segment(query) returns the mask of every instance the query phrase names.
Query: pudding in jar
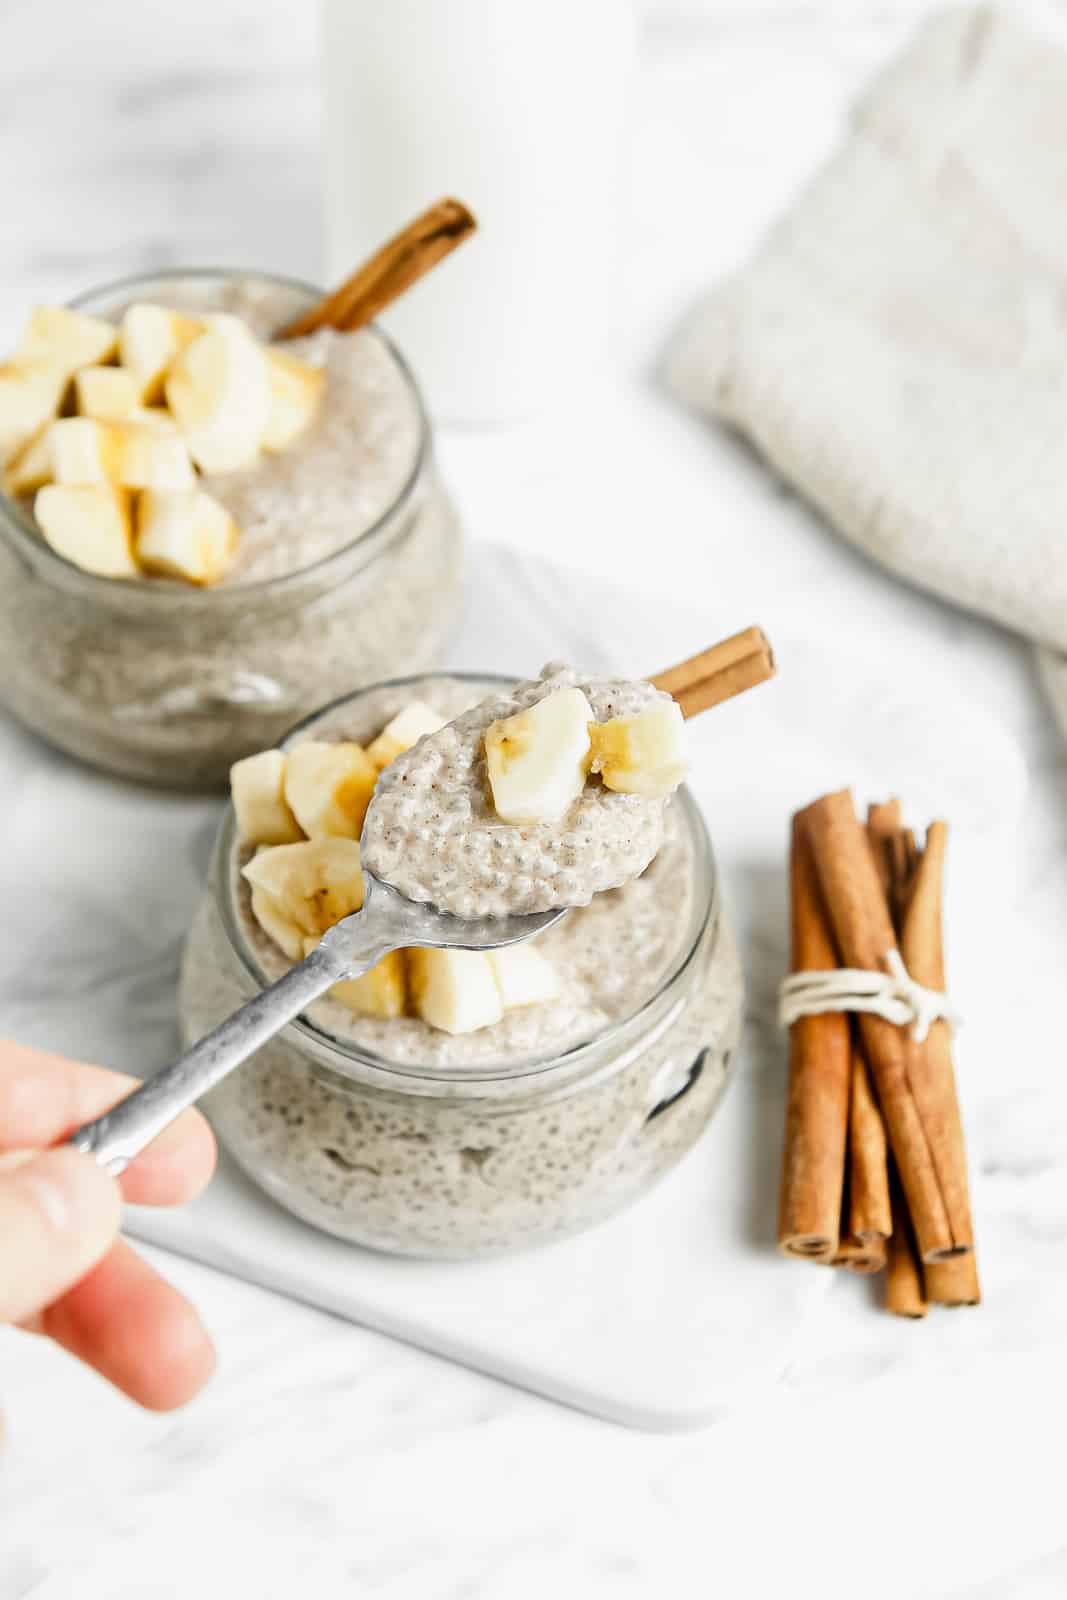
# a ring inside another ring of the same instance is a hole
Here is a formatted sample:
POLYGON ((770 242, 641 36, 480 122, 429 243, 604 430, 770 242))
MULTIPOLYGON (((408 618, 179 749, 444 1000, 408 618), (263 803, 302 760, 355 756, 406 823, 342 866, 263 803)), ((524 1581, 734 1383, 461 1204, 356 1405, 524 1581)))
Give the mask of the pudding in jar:
POLYGON ((374 327, 350 334, 328 330, 273 346, 269 335, 316 299, 311 289, 278 279, 206 272, 125 283, 87 298, 75 312, 36 313, 13 362, 0 373, 0 442, 6 496, 0 504, 0 695, 8 708, 59 746, 118 773, 186 787, 222 783, 233 760, 274 743, 327 695, 435 660, 455 617, 460 571, 460 532, 434 468, 427 422, 415 383, 397 352, 374 327))
MULTIPOLYGON (((397 952, 363 977, 342 983, 211 1093, 206 1105, 221 1139, 249 1175, 294 1214, 342 1238, 392 1252, 444 1258, 491 1255, 561 1238, 611 1215, 641 1194, 691 1148, 719 1103, 739 1029, 741 982, 732 934, 722 914, 709 841, 697 808, 685 788, 655 796, 609 790, 591 752, 567 781, 583 781, 555 823, 508 823, 491 816, 486 735, 558 693, 578 691, 605 729, 652 705, 674 706, 648 686, 598 683, 556 669, 518 689, 500 680, 429 677, 381 686, 338 702, 234 775, 235 804, 220 833, 211 886, 188 940, 182 980, 183 1030, 192 1042, 312 947, 323 930, 360 902, 358 831, 367 849, 389 833, 388 816, 403 772, 433 766, 450 824, 449 884, 504 905, 498 876, 471 874, 466 890, 458 840, 494 828, 510 839, 505 880, 568 878, 574 910, 531 942, 503 952, 397 952), (601 810, 614 887, 570 834, 597 833, 601 810), (464 829, 465 807, 450 804, 464 795, 481 827, 464 829), (550 872, 540 828, 559 840, 550 872), (520 856, 533 870, 510 874, 520 856)), ((540 807, 574 750, 574 718, 559 722, 553 735, 565 758, 502 787, 505 804, 540 807)), ((600 759, 615 777, 625 770, 624 746, 604 747, 600 759)), ((677 747, 654 742, 661 760, 677 747)), ((424 826, 409 812, 405 830, 424 826)), ((439 817, 429 829, 441 844, 439 817)))

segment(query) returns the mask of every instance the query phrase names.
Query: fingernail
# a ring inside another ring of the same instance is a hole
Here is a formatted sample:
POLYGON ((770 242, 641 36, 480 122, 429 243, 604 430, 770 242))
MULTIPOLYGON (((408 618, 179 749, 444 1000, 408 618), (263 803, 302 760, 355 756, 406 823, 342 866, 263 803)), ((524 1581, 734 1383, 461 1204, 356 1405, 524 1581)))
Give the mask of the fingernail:
POLYGON ((14 1150, 0 1154, 0 1172, 11 1170, 32 1159, 39 1152, 32 1150, 14 1150))
MULTIPOLYGON (((40 1172, 29 1171, 22 1174, 20 1185, 29 1192, 49 1225, 57 1232, 65 1229, 71 1224, 71 1214, 69 1200, 64 1186, 40 1172)), ((19 1150, 0 1154, 0 1174, 21 1168, 43 1153, 35 1150, 19 1150)))
POLYGON ((41 1175, 32 1171, 25 1174, 23 1181, 33 1194, 43 1215, 57 1233, 66 1230, 71 1222, 71 1212, 67 1193, 60 1185, 41 1175))

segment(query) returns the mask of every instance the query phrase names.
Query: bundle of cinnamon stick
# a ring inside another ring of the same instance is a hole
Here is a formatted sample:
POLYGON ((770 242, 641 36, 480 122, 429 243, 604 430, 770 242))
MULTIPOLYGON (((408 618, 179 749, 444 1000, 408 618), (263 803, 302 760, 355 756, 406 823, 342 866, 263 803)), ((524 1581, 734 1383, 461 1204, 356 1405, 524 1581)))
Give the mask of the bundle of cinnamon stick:
MULTIPOLYGON (((886 1271, 885 1303, 898 1316, 924 1317, 929 1304, 974 1305, 980 1300, 962 1129, 955 1085, 950 1024, 937 1019, 921 1041, 912 1030, 873 1014, 832 1011, 799 1017, 790 1028, 790 1071, 778 1230, 779 1248, 786 1254, 863 1273, 886 1271)), ((942 821, 930 824, 923 847, 903 822, 899 800, 870 806, 866 828, 857 816, 851 794, 846 790, 817 800, 794 817, 791 846, 792 971, 817 972, 843 967, 881 972, 896 951, 914 982, 934 991, 945 990, 942 902, 947 827, 942 821)))

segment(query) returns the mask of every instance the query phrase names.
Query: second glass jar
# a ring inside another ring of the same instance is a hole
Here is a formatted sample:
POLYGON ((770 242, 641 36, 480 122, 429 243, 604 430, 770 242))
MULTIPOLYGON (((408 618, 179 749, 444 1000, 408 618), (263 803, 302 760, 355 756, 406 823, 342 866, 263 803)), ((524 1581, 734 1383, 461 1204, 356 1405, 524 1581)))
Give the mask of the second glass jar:
MULTIPOLYGON (((165 581, 104 579, 82 571, 55 555, 20 506, 0 498, 0 702, 34 730, 76 757, 122 775, 175 787, 220 787, 233 761, 272 744, 327 696, 436 663, 457 616, 463 545, 455 514, 435 469, 429 426, 415 380, 383 334, 372 328, 361 336, 379 341, 415 416, 411 464, 386 511, 369 527, 353 527, 351 542, 300 571, 200 590, 165 581)), ((217 307, 232 287, 259 289, 283 321, 318 298, 314 289, 288 280, 243 273, 187 273, 125 281, 81 299, 80 308, 96 315, 113 314, 133 299, 217 307)))

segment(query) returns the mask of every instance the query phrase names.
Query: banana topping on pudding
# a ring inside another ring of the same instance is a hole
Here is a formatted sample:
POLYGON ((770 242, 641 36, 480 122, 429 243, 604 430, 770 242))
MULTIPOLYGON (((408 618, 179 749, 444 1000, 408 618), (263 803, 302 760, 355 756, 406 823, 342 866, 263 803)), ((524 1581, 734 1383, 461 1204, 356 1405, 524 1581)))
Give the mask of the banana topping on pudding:
POLYGON ((202 481, 250 469, 264 456, 286 451, 313 422, 327 376, 320 367, 263 345, 241 318, 221 311, 194 317, 156 304, 128 305, 118 324, 65 308, 36 308, 17 351, 0 369, 0 463, 4 493, 28 503, 45 541, 64 559, 97 576, 116 578, 164 577, 204 588, 223 579, 238 548, 238 522, 202 481))
MULTIPOLYGON (((354 741, 321 742, 309 739, 287 751, 269 750, 236 763, 231 772, 231 794, 239 838, 246 856, 241 873, 249 889, 251 914, 262 931, 294 963, 311 952, 327 929, 362 906, 364 889, 358 836, 384 753, 393 749, 398 756, 445 723, 430 708, 415 700, 401 709, 366 750, 354 741)), ((363 976, 333 985, 330 998, 356 1015, 385 1020, 413 1014, 434 1029, 457 1036, 498 1023, 507 1012, 557 999, 561 986, 550 961, 529 945, 490 953, 429 949, 394 951, 363 976)))
POLYGON ((673 700, 647 683, 579 678, 566 668, 551 663, 538 679, 518 685, 510 694, 491 697, 420 740, 387 767, 379 779, 364 823, 363 850, 369 868, 408 896, 462 916, 505 915, 585 905, 597 894, 620 886, 644 872, 663 842, 667 803, 687 770, 682 714, 673 700))

